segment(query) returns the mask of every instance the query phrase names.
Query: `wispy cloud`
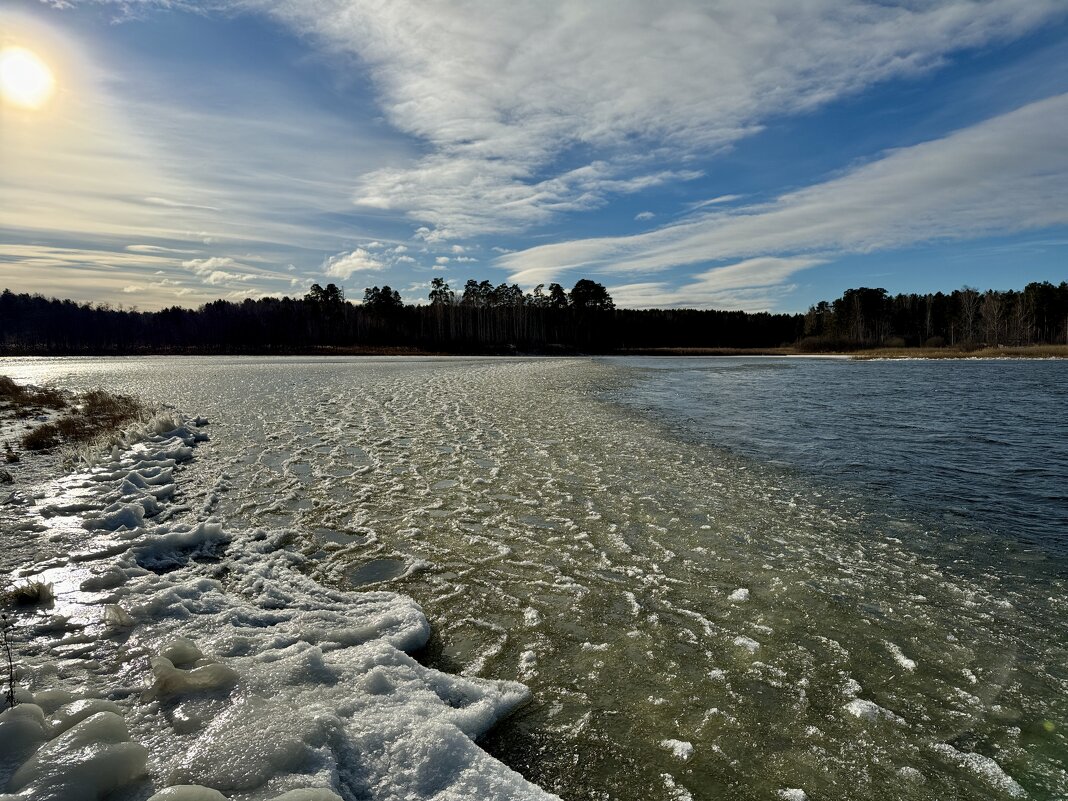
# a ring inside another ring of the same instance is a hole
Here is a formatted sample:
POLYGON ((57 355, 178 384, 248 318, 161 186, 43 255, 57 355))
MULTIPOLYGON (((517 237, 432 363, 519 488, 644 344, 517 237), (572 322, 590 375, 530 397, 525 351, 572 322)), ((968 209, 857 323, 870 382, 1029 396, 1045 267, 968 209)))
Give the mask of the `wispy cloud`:
POLYGON ((947 0, 937 3, 906 3, 774 0, 746 3, 676 0, 660 3, 574 2, 555 0, 526 4, 479 0, 464 3, 355 0, 246 0, 240 7, 260 9, 345 54, 357 55, 371 70, 385 117, 395 129, 425 142, 430 151, 413 164, 378 169, 359 177, 354 198, 366 207, 404 212, 424 225, 423 238, 432 243, 463 235, 515 230, 548 222, 560 213, 597 207, 610 196, 694 176, 691 170, 656 166, 721 148, 757 130, 772 116, 808 110, 891 77, 919 73, 940 64, 949 52, 1020 34, 1065 11, 1061 0, 947 0), (598 155, 584 167, 559 169, 559 157, 576 148, 591 150, 598 155))
POLYGON ((689 204, 687 208, 691 211, 716 205, 730 203, 741 198, 741 196, 736 194, 726 194, 689 204))
MULTIPOLYGON (((4 209, 0 224, 0 258, 15 259, 14 241, 89 244, 79 258, 95 258, 100 265, 128 272, 118 290, 109 282, 101 282, 96 300, 138 284, 132 262, 120 255, 226 258, 241 252, 242 270, 222 269, 194 274, 198 280, 237 292, 274 292, 277 277, 269 271, 248 269, 248 262, 297 263, 306 275, 320 266, 325 251, 339 250, 361 232, 351 195, 355 176, 408 151, 408 145, 375 133, 371 124, 357 123, 275 85, 270 93, 249 90, 235 97, 189 81, 176 91, 174 76, 110 63, 107 49, 63 32, 63 27, 41 23, 40 16, 2 9, 0 23, 6 34, 42 51, 58 72, 61 89, 45 114, 5 116, 0 132, 4 163, 0 178, 4 209)), ((172 278, 192 270, 175 257, 161 266, 172 278)), ((255 77, 233 75, 234 84, 255 86, 255 77)), ((37 277, 11 286, 47 287, 37 277)), ((150 293, 154 303, 164 295, 150 293)))
POLYGON ((642 274, 674 267, 754 256, 868 252, 937 239, 958 239, 1068 224, 1068 148, 1063 147, 1063 131, 1068 129, 1068 97, 1067 93, 1032 104, 937 140, 890 152, 839 177, 780 197, 773 202, 708 213, 640 235, 577 240, 541 246, 499 257, 498 264, 511 271, 510 280, 535 284, 572 269, 614 274, 642 274))
POLYGON ((643 282, 620 284, 609 288, 617 305, 623 307, 654 307, 721 308, 754 311, 768 310, 777 304, 790 288, 785 281, 795 273, 823 263, 823 259, 807 257, 785 258, 761 257, 711 269, 696 275, 680 286, 673 286, 667 282, 643 282))

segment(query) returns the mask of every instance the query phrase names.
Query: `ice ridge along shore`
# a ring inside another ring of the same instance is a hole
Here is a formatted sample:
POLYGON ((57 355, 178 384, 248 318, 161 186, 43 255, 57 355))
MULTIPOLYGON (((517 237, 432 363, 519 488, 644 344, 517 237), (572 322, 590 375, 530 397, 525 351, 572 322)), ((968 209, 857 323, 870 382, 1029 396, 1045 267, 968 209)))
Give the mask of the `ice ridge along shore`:
POLYGON ((177 465, 192 458, 207 421, 165 416, 156 419, 135 443, 104 455, 90 468, 55 482, 46 503, 26 507, 15 531, 44 533, 55 552, 21 571, 21 580, 53 585, 56 600, 50 610, 18 611, 15 630, 18 705, 0 714, 0 799, 94 801, 105 796, 132 800, 211 801, 222 798, 333 801, 337 799, 555 799, 483 751, 474 740, 528 698, 524 684, 449 675, 423 666, 407 654, 426 644, 430 626, 420 607, 409 597, 387 592, 343 592, 319 585, 303 571, 304 558, 290 546, 296 533, 284 530, 227 531, 209 517, 194 524, 174 522, 177 465))

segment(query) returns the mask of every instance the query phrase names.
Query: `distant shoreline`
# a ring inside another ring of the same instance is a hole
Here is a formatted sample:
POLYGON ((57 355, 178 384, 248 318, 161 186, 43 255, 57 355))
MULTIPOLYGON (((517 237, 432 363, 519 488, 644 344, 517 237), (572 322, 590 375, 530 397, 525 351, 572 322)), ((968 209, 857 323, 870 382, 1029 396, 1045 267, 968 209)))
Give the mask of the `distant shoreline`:
POLYGON ((31 348, 14 352, 0 350, 0 360, 12 358, 121 358, 159 356, 249 356, 264 357, 351 356, 438 357, 466 358, 477 357, 584 357, 588 356, 615 357, 781 357, 832 358, 856 360, 903 359, 945 360, 978 359, 1068 359, 1068 345, 1032 345, 1032 346, 966 349, 950 347, 937 348, 917 347, 877 348, 850 350, 806 351, 791 347, 765 348, 707 348, 691 347, 639 348, 600 352, 580 352, 563 348, 536 352, 505 350, 458 352, 435 351, 403 346, 327 346, 280 351, 270 350, 246 350, 150 349, 121 352, 34 352, 31 348))
POLYGON ((847 351, 829 351, 821 352, 805 351, 790 347, 774 348, 647 348, 622 350, 598 355, 621 356, 707 357, 754 356, 802 357, 813 358, 841 358, 855 360, 898 359, 928 359, 932 360, 955 359, 983 359, 1002 358, 1025 359, 1068 359, 1068 345, 1035 345, 1016 347, 986 348, 967 350, 952 347, 938 348, 913 347, 860 349, 847 351))

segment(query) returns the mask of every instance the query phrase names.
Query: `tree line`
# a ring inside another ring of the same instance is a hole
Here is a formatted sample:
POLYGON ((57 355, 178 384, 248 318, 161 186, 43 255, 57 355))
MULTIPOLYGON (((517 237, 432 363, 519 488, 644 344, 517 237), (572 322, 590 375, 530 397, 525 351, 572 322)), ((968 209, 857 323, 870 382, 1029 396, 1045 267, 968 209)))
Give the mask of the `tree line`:
POLYGON ((1068 284, 1031 283, 1021 291, 982 291, 966 288, 949 293, 889 295, 884 289, 852 288, 834 301, 817 303, 803 314, 684 309, 618 309, 602 284, 582 278, 570 291, 555 283, 525 292, 516 285, 470 280, 456 291, 438 277, 431 282, 426 305, 405 304, 396 290, 388 286, 366 288, 361 304, 348 301, 339 286, 314 284, 305 296, 210 302, 194 309, 175 306, 157 311, 141 311, 5 291, 0 294, 0 354, 247 353, 301 353, 333 348, 404 348, 443 353, 601 353, 662 348, 768 348, 794 345, 803 350, 847 350, 872 346, 986 346, 1065 343, 1068 336, 1068 284))
POLYGON ((810 307, 804 318, 802 348, 813 350, 838 350, 878 346, 901 347, 917 346, 936 347, 993 347, 1041 344, 1068 344, 1068 283, 1031 282, 1020 291, 980 291, 968 286, 950 293, 906 294, 891 295, 881 288, 863 288, 846 290, 841 297, 831 302, 824 301, 810 307))

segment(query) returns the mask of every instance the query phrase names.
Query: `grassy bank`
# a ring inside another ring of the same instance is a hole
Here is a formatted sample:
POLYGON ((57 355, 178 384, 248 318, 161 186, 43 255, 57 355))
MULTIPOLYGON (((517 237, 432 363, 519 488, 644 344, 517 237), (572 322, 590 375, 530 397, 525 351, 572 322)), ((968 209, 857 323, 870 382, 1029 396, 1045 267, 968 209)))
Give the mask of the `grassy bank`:
POLYGON ((131 423, 146 418, 150 411, 142 402, 133 397, 96 390, 78 394, 47 388, 20 385, 5 376, 0 376, 0 422, 4 422, 3 459, 12 463, 18 460, 18 451, 12 439, 25 451, 43 451, 62 446, 76 448, 91 444, 116 434, 131 423))
POLYGON ((1068 345, 1034 345, 1030 346, 968 349, 946 347, 940 348, 879 348, 856 351, 849 354, 852 358, 860 360, 879 359, 901 359, 912 358, 935 359, 1002 358, 1068 358, 1068 345))

